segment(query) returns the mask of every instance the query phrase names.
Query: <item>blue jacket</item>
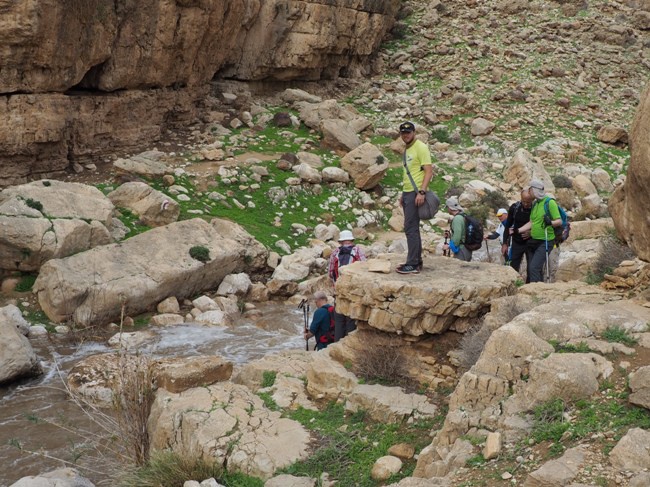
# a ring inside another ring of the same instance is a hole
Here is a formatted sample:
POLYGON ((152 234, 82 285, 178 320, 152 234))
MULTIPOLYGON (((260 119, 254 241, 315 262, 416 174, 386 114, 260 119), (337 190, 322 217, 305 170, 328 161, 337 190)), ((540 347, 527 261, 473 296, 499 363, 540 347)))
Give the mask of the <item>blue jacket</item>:
POLYGON ((326 304, 315 310, 309 330, 316 338, 316 350, 326 348, 327 344, 320 343, 320 337, 330 331, 330 315, 329 310, 330 304, 326 304))

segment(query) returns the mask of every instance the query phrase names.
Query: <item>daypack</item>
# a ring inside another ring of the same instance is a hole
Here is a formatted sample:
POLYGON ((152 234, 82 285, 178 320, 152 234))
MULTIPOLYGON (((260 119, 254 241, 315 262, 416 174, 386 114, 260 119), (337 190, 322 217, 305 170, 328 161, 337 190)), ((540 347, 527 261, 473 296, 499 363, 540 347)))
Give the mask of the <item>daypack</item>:
POLYGON ((336 265, 333 266, 333 275, 332 277, 335 282, 339 276, 339 267, 343 266, 353 262, 356 255, 356 246, 343 246, 339 248, 336 265))
POLYGON ((480 249, 483 244, 484 238, 484 232, 483 225, 477 218, 462 213, 465 221, 465 239, 463 243, 468 250, 473 251, 480 249))
POLYGON ((562 222, 561 226, 553 227, 555 238, 554 240, 555 244, 559 246, 560 244, 568 239, 570 232, 570 224, 568 221, 568 217, 566 212, 553 198, 547 197, 544 203, 544 209, 545 215, 552 219, 550 214, 549 203, 552 198, 556 202, 560 215, 562 222))
POLYGON ((323 344, 325 347, 331 343, 334 343, 335 339, 335 329, 334 310, 335 310, 334 306, 330 305, 327 309, 329 313, 330 321, 330 326, 329 331, 322 335, 318 339, 319 343, 323 344))

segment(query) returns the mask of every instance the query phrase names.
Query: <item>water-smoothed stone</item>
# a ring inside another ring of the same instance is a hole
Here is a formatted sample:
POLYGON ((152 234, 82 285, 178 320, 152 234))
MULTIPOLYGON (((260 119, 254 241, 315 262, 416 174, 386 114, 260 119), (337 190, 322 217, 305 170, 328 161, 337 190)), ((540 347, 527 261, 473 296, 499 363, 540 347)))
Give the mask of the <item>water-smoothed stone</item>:
POLYGON ((36 476, 23 477, 9 487, 94 487, 94 484, 89 480, 81 476, 78 471, 72 468, 62 468, 36 476))
POLYGON ((66 257, 112 241, 110 230, 112 223, 113 204, 96 188, 82 184, 47 180, 8 188, 0 192, 0 268, 26 271, 37 270, 49 259, 66 257))
MULTIPOLYGON (((172 224, 154 229, 117 244, 108 245, 62 259, 51 260, 42 268, 33 288, 38 297, 41 307, 51 320, 59 322, 70 318, 82 325, 106 323, 118 319, 123 307, 125 314, 136 315, 155 308, 157 303, 172 295, 183 298, 194 295, 217 286, 225 276, 245 268, 247 249, 211 224, 199 219, 193 219, 172 224), (204 263, 190 257, 189 249, 197 245, 207 247, 211 259, 204 263)), ((233 222, 230 227, 238 227, 233 222)))
POLYGON ((148 425, 153 450, 168 449, 182 455, 191 454, 195 457, 224 466, 231 472, 241 472, 268 480, 277 469, 287 466, 299 460, 307 458, 310 436, 306 429, 296 421, 281 417, 281 412, 267 410, 260 398, 244 386, 226 382, 201 388, 193 388, 176 395, 159 388, 150 415, 148 425))
MULTIPOLYGON (((515 293, 517 274, 512 268, 476 262, 467 262, 440 257, 425 259, 423 271, 418 275, 380 274, 368 271, 368 262, 356 262, 345 267, 336 284, 338 309, 344 314, 358 320, 365 321, 372 327, 383 331, 419 336, 426 333, 437 334, 452 329, 462 332, 467 330, 472 320, 488 312, 492 298, 515 293)), ((399 256, 389 255, 381 257, 391 261, 394 268, 398 263, 399 256)))
POLYGON ((38 359, 28 340, 22 331, 24 327, 22 316, 16 313, 17 307, 10 305, 0 309, 0 335, 2 338, 0 341, 0 384, 10 382, 20 378, 32 376, 40 374, 42 370, 38 359))

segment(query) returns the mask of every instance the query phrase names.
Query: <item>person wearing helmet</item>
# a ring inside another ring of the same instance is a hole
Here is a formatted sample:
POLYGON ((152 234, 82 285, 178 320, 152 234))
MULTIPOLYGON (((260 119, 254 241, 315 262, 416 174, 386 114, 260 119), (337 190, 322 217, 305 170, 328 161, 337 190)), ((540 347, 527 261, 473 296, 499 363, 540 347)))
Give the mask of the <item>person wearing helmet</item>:
MULTIPOLYGON (((354 237, 351 231, 347 230, 341 231, 338 239, 339 243, 339 247, 333 251, 329 259, 328 274, 333 284, 335 284, 339 276, 339 268, 356 261, 365 261, 366 257, 362 249, 354 243, 354 237)), ((337 341, 356 329, 356 325, 355 320, 335 311, 334 313, 335 329, 335 341, 337 341)))

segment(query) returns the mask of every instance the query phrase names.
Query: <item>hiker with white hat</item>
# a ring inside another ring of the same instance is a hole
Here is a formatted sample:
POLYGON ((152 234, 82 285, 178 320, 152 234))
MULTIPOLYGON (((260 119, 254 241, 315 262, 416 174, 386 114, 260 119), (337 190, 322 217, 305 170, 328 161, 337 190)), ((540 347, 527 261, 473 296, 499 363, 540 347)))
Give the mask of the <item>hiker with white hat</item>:
POLYGON ((501 245, 501 254, 505 260, 507 260, 508 246, 505 242, 505 225, 507 224, 508 212, 505 208, 498 208, 496 215, 500 222, 500 223, 496 230, 489 234, 484 237, 485 240, 494 240, 498 238, 501 245))
MULTIPOLYGON (((362 249, 354 243, 355 238, 350 230, 342 230, 339 235, 339 247, 332 252, 329 259, 328 274, 334 285, 339 277, 339 271, 340 267, 359 261, 365 261, 366 257, 362 249)), ((356 321, 340 313, 334 311, 335 331, 335 341, 337 341, 356 329, 356 321)))

